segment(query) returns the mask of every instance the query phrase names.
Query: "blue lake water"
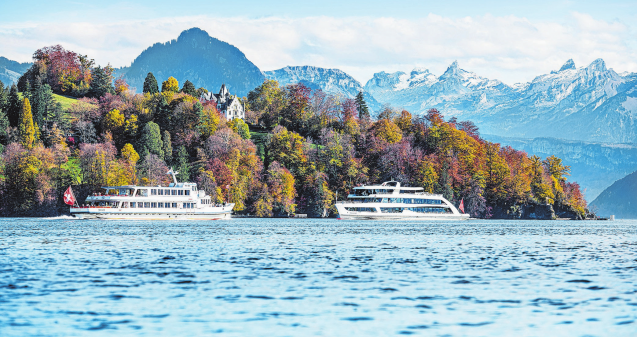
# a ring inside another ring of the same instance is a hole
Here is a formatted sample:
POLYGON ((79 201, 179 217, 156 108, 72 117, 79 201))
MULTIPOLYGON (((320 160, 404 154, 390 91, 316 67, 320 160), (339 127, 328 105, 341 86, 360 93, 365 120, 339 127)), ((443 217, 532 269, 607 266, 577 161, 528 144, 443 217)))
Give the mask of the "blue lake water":
POLYGON ((513 336, 637 336, 637 221, 591 222, 543 221, 392 222, 297 219, 235 219, 228 221, 87 221, 61 218, 53 219, 0 219, 0 336, 98 336, 105 335, 178 336, 216 335, 233 336, 387 336, 394 335, 513 336))

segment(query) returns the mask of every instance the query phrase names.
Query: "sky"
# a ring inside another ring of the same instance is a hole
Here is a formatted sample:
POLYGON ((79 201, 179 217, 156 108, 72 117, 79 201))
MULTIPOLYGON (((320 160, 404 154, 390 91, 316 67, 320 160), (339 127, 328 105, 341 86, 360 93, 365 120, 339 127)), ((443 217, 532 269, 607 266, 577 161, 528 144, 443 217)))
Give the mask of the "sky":
POLYGON ((237 0, 225 1, 118 1, 24 0, 19 2, 0 0, 0 56, 27 63, 37 48, 58 44, 94 59, 100 65, 127 66, 145 49, 155 43, 175 40, 184 29, 198 27, 208 32, 211 36, 236 46, 261 70, 273 70, 288 66, 310 65, 344 70, 364 85, 376 72, 411 71, 415 67, 426 68, 436 75, 441 75, 453 61, 458 60, 460 68, 510 84, 532 81, 535 76, 559 69, 568 59, 573 59, 578 67, 587 65, 598 58, 604 59, 607 66, 618 72, 637 72, 637 1, 614 0, 598 1, 497 1, 423 0, 365 1, 329 0, 306 2, 288 0, 270 1, 237 0))

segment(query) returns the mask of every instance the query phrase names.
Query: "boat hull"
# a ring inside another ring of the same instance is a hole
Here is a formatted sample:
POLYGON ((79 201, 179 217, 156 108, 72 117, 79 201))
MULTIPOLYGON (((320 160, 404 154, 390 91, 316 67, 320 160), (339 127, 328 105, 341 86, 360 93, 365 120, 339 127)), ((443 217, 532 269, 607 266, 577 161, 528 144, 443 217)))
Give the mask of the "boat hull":
POLYGON ((344 220, 410 220, 427 221, 431 220, 440 221, 448 221, 467 220, 471 217, 467 214, 453 215, 431 215, 427 214, 419 215, 421 214, 415 215, 387 214, 373 214, 348 214, 347 215, 339 214, 339 219, 344 220))
POLYGON ((128 209, 83 208, 71 208, 71 215, 79 219, 93 219, 116 220, 224 220, 231 219, 232 206, 220 207, 218 211, 211 211, 211 210, 195 212, 189 211, 162 212, 150 210, 143 212, 132 212, 128 209))

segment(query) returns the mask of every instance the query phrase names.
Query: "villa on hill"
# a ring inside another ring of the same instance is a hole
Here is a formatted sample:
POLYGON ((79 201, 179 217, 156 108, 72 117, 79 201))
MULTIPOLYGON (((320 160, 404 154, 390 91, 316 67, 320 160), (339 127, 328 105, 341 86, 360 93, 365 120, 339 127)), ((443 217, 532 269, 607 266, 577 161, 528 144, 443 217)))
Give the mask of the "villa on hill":
POLYGON ((206 93, 201 96, 200 101, 204 103, 212 101, 216 102, 218 111, 227 119, 225 120, 231 120, 236 118, 245 119, 245 111, 244 107, 240 101, 236 96, 230 94, 224 83, 221 87, 219 94, 215 94, 211 92, 206 93))

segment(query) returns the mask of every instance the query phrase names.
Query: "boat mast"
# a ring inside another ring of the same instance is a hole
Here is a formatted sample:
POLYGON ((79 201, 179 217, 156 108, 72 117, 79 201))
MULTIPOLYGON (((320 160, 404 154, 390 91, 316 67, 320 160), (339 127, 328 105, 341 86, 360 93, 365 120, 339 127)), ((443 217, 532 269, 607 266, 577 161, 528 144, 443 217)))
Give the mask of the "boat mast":
POLYGON ((177 183, 176 174, 179 174, 179 171, 175 172, 172 167, 171 168, 167 173, 168 175, 172 175, 173 181, 176 187, 177 183))

